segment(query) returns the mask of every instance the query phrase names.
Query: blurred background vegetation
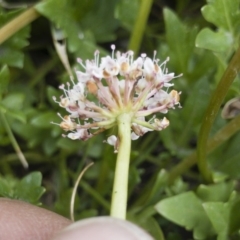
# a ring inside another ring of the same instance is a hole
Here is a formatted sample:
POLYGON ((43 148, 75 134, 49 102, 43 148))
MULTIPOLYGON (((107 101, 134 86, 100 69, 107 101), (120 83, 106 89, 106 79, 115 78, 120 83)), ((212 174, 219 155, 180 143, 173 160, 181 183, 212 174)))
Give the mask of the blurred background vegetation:
POLYGON ((240 96, 240 84, 237 67, 232 69, 231 76, 222 77, 225 70, 231 68, 230 60, 238 48, 240 24, 239 0, 213 0, 209 1, 171 0, 111 0, 57 0, 33 1, 1 0, 0 5, 0 67, 0 196, 20 199, 36 204, 42 203, 44 207, 68 217, 71 193, 78 175, 88 163, 94 162, 93 166, 87 171, 80 183, 75 205, 75 219, 109 214, 109 210, 116 155, 111 147, 102 141, 111 135, 111 131, 96 136, 85 142, 61 138, 62 130, 49 122, 60 122, 57 112, 64 113, 53 100, 53 96, 59 97, 61 93, 57 86, 69 80, 69 73, 79 67, 76 59, 92 59, 96 49, 100 50, 102 55, 109 53, 111 43, 120 51, 135 50, 135 57, 142 52, 151 57, 156 49, 158 58, 163 61, 169 56, 168 70, 178 75, 183 73, 182 77, 174 80, 175 89, 182 92, 181 97, 182 109, 168 112, 167 117, 170 121, 170 126, 162 132, 150 132, 138 140, 133 142, 130 167, 128 219, 138 224, 147 230, 157 239, 177 240, 182 239, 229 239, 239 239, 240 220, 239 195, 240 160, 239 144, 240 140, 238 109, 233 120, 229 120, 221 118, 221 109, 226 101, 240 96), (27 8, 31 10, 25 27, 20 26, 22 19, 17 18, 25 13, 27 8), (200 156, 197 168, 196 147, 201 153, 209 153, 202 161, 200 156), (205 160, 212 178, 205 178, 203 166, 205 160), (204 124, 210 116, 211 109, 215 117, 209 125, 204 124), (62 59, 68 55, 70 68, 62 59), (24 167, 24 158, 28 161, 29 167, 24 167), (207 144, 208 133, 206 129, 210 129, 209 139, 207 144), (11 34, 5 40, 6 33, 11 34))

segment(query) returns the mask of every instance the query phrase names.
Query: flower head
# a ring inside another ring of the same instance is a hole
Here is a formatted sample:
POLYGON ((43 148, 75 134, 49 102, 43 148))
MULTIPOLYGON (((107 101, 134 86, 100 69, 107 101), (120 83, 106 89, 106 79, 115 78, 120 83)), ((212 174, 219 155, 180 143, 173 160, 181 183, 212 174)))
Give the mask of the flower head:
MULTIPOLYGON (((168 73, 166 66, 168 59, 159 65, 159 59, 154 58, 152 59, 143 54, 134 61, 132 50, 125 53, 115 52, 115 46, 112 46, 112 55, 104 57, 99 61, 99 52, 95 51, 95 59, 92 61, 87 60, 84 65, 82 60, 78 59, 79 64, 83 67, 84 71, 76 71, 77 83, 71 79, 72 84, 68 83, 60 86, 64 93, 58 102, 54 96, 54 99, 61 107, 66 109, 68 115, 61 117, 63 121, 59 124, 61 128, 69 133, 65 136, 73 140, 78 139, 85 140, 98 133, 117 125, 117 117, 125 112, 131 116, 131 139, 135 140, 147 132, 155 130, 159 131, 164 129, 170 124, 166 117, 161 120, 157 119, 155 114, 150 120, 146 120, 146 116, 159 113, 166 114, 169 109, 174 109, 176 105, 180 108, 180 93, 175 90, 168 91, 168 88, 174 85, 171 80, 175 78, 174 73, 168 73)), ((117 143, 117 138, 112 136, 106 141, 110 144, 116 147, 117 143)))

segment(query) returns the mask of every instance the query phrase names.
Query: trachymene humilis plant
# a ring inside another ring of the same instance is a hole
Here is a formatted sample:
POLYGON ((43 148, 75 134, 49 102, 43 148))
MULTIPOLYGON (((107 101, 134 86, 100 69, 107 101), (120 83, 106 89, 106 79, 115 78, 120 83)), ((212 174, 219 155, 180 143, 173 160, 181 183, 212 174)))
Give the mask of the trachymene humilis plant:
POLYGON ((119 0, 115 1, 95 0, 86 1, 46 0, 26 9, 9 1, 1 1, 0 32, 0 147, 1 162, 0 196, 21 199, 38 205, 39 201, 52 210, 64 216, 69 217, 68 207, 73 185, 79 173, 89 161, 95 161, 95 166, 81 179, 75 206, 76 220, 108 214, 110 207, 109 201, 114 174, 115 156, 117 155, 116 173, 111 214, 124 219, 126 209, 127 185, 130 149, 131 157, 128 185, 128 219, 147 230, 156 239, 228 239, 239 238, 240 195, 238 185, 240 176, 239 165, 240 120, 238 100, 240 93, 239 77, 240 59, 239 38, 240 0, 183 1, 133 1, 119 0), (179 107, 179 93, 172 89, 172 72, 183 73, 183 77, 174 82, 175 88, 182 92, 181 103, 185 108, 172 112, 171 107, 179 107), (78 70, 69 83, 67 74, 72 75, 72 65, 78 57, 90 60, 96 48, 94 61, 79 60, 78 70), (118 48, 134 50, 123 53, 116 53, 114 48, 111 56, 100 58, 105 55, 111 43, 115 43, 118 48), (19 166, 18 159, 26 169, 28 163, 32 170, 42 171, 31 173, 21 180, 15 180, 30 172, 19 166), (156 49, 159 54, 154 53, 153 61, 144 54, 137 58, 139 51, 150 55, 156 49), (49 124, 52 120, 65 130, 65 138, 60 137, 63 129, 49 124), (47 193, 40 199, 44 189, 41 185, 42 174, 47 193), (62 123, 56 115, 57 110, 61 112, 62 123), (63 92, 61 99, 58 88, 59 84, 63 92), (168 55, 172 61, 163 61, 168 55), (69 56, 69 64, 63 58, 69 56), (166 65, 171 69, 169 74, 166 69, 166 65), (29 23, 39 18, 33 25, 29 23), (170 127, 162 131, 169 123, 170 127), (132 141, 143 135, 138 141, 132 141), (62 107, 60 111, 57 101, 62 107), (106 143, 113 145, 114 149, 106 143))
POLYGON ((131 140, 135 140, 149 131, 160 131, 168 127, 169 123, 168 118, 159 119, 154 115, 150 115, 159 113, 166 114, 169 109, 174 109, 176 105, 180 107, 180 93, 175 90, 168 91, 174 84, 170 81, 175 78, 174 73, 168 73, 166 66, 168 59, 160 64, 155 51, 153 60, 143 54, 135 60, 133 51, 129 51, 125 53, 115 52, 115 46, 112 44, 112 55, 104 57, 100 59, 98 50, 95 53, 95 57, 93 61, 87 60, 84 65, 82 60, 78 59, 79 64, 83 67, 83 71, 76 71, 77 80, 75 81, 71 78, 72 84, 68 83, 60 86, 64 93, 61 97, 59 101, 54 97, 52 98, 69 113, 63 117, 59 114, 62 119, 60 126, 67 134, 62 136, 75 140, 86 140, 99 133, 107 129, 117 126, 118 130, 117 136, 113 135, 108 137, 106 142, 113 146, 117 155, 117 159, 114 183, 112 195, 111 214, 112 216, 125 219, 127 202, 128 171, 130 158, 131 144, 131 140))

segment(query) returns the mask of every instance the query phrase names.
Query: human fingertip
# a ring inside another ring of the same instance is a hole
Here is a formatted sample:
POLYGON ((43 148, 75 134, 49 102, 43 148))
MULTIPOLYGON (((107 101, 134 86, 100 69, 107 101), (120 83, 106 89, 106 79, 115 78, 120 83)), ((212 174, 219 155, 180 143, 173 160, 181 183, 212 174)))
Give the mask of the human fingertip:
POLYGON ((15 200, 4 198, 0 198, 0 239, 3 240, 47 240, 52 237, 55 233, 59 231, 71 223, 70 220, 48 210, 30 204, 19 200, 15 200))
POLYGON ((52 240, 110 240, 153 240, 153 238, 146 232, 142 229, 136 225, 130 222, 110 217, 93 217, 95 218, 90 218, 76 222, 70 225, 56 235, 52 240))

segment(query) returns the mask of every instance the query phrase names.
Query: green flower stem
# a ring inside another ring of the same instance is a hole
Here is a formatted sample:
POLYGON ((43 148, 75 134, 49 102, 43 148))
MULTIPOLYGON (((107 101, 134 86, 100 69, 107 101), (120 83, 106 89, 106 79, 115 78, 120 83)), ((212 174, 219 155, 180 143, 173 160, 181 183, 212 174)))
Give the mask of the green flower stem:
POLYGON ((115 170, 114 182, 112 196, 110 216, 122 219, 126 219, 127 202, 128 186, 128 177, 130 157, 131 145, 131 115, 126 113, 122 113, 118 118, 118 139, 119 143, 118 152, 115 170))
POLYGON ((212 182, 212 175, 208 165, 206 157, 207 153, 207 143, 210 131, 221 105, 226 95, 228 90, 238 73, 240 69, 240 47, 235 54, 230 62, 219 83, 215 91, 212 96, 205 114, 200 130, 198 141, 197 151, 198 161, 198 166, 200 171, 202 175, 208 182, 212 182))
POLYGON ((130 39, 129 45, 128 49, 130 49, 134 51, 137 56, 141 44, 145 28, 147 24, 148 17, 150 12, 153 1, 154 0, 142 0, 141 3, 140 7, 135 23, 130 39))
POLYGON ((31 7, 9 22, 3 26, 0 30, 0 44, 1 44, 13 35, 18 31, 40 16, 40 14, 36 11, 34 7, 31 7))
POLYGON ((9 125, 4 113, 0 110, 0 115, 2 119, 3 124, 7 132, 9 138, 15 150, 18 157, 24 168, 28 168, 28 163, 25 158, 25 157, 22 152, 15 138, 9 125))
MULTIPOLYGON (((207 144, 207 148, 206 149, 208 155, 210 153, 226 141, 236 133, 240 131, 240 115, 238 116, 232 120, 216 133, 213 137, 208 140, 207 144)), ((169 184, 172 184, 176 178, 177 178, 187 171, 190 168, 197 163, 197 153, 194 151, 191 155, 186 158, 172 169, 169 173, 169 184)))

